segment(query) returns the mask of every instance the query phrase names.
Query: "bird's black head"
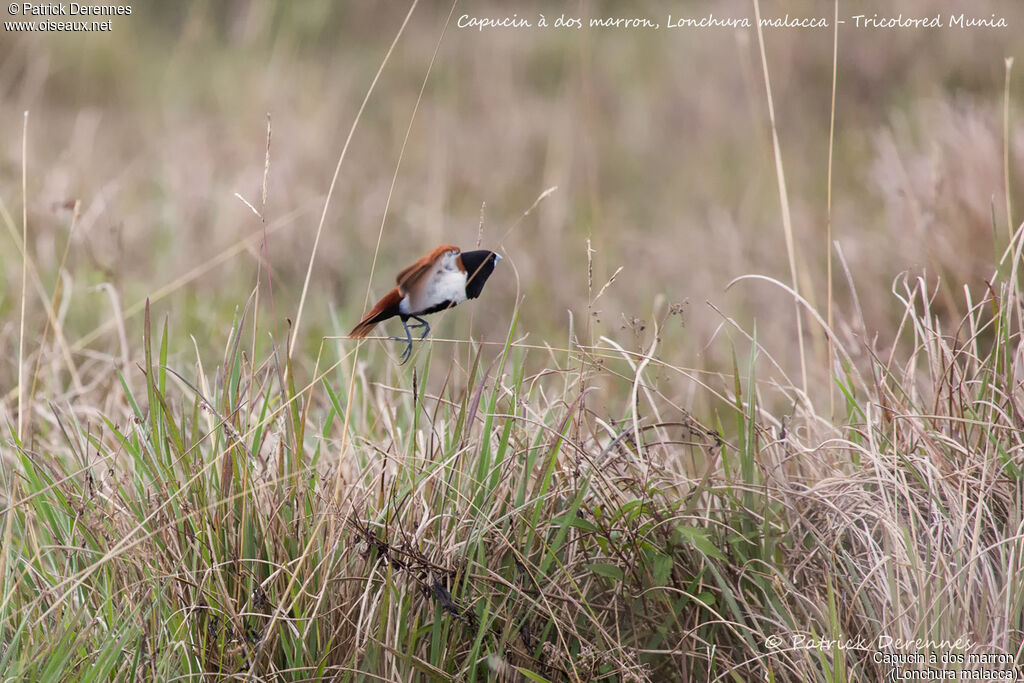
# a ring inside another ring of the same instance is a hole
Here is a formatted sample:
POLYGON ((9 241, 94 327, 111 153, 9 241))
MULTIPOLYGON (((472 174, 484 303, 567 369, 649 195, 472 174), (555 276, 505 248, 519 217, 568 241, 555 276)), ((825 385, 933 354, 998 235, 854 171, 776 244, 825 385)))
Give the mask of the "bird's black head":
POLYGON ((493 251, 483 250, 462 252, 460 257, 467 274, 466 296, 470 299, 478 298, 485 283, 493 271, 496 264, 502 257, 493 251))

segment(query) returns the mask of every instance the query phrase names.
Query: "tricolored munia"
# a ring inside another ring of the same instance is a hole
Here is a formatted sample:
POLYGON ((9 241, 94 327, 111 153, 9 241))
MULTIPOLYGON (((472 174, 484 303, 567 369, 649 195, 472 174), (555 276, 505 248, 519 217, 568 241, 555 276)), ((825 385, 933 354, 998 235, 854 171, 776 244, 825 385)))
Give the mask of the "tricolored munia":
POLYGON ((423 340, 430 331, 430 324, 420 317, 456 306, 466 300, 478 297, 501 256, 493 251, 479 250, 464 252, 452 245, 441 245, 400 272, 396 278, 397 286, 385 295, 364 317, 349 334, 350 338, 365 338, 379 322, 398 316, 406 332, 405 340, 397 336, 391 339, 407 342, 401 357, 401 364, 406 363, 411 355, 413 342, 408 319, 417 321, 411 328, 424 328, 418 339, 423 340))

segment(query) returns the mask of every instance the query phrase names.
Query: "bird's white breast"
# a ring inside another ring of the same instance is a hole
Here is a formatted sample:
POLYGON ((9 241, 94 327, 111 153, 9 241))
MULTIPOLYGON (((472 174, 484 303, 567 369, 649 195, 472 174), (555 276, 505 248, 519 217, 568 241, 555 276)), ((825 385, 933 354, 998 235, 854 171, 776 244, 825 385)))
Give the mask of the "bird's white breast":
POLYGON ((402 313, 413 314, 427 310, 444 302, 449 302, 452 306, 465 301, 467 276, 457 265, 458 252, 447 252, 438 259, 432 267, 410 290, 400 303, 399 308, 402 313))

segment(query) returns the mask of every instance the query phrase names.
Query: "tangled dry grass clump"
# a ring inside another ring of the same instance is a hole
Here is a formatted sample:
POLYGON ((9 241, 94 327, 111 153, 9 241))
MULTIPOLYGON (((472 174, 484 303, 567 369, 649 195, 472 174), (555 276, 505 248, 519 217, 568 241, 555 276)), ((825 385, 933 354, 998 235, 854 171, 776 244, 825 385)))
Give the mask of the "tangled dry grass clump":
MULTIPOLYGON (((923 653, 1019 653, 1023 595, 1016 581, 1022 558, 1021 297, 1006 281, 949 333, 929 308, 935 294, 924 280, 908 281, 902 294, 907 353, 857 367, 839 347, 837 418, 817 413, 800 388, 757 378, 771 351, 755 345, 731 377, 707 378, 605 340, 577 350, 541 352, 510 340, 496 356, 477 344, 447 360, 437 346, 419 369, 390 384, 375 380, 350 352, 302 389, 292 385, 277 356, 250 363, 249 306, 234 324, 217 372, 167 364, 168 327, 146 329, 145 364, 121 382, 114 409, 97 424, 69 406, 38 406, 31 439, 18 447, 6 522, 5 670, 24 677, 190 678, 202 672, 304 680, 372 673, 387 679, 674 680, 708 679, 877 680, 888 674, 877 653, 896 657, 910 641, 923 653), (675 403, 666 388, 686 379, 721 397, 714 423, 702 423, 675 403), (627 402, 601 405, 592 389, 600 382, 622 383, 627 402), (768 393, 779 393, 795 407, 787 416, 770 412, 768 393), (419 372, 445 374, 440 392, 429 391, 419 372), (527 356, 547 355, 544 371, 528 372, 527 356), (465 363, 462 380, 444 367, 465 363)), ((1019 263, 1020 232, 1004 266, 1019 263)))

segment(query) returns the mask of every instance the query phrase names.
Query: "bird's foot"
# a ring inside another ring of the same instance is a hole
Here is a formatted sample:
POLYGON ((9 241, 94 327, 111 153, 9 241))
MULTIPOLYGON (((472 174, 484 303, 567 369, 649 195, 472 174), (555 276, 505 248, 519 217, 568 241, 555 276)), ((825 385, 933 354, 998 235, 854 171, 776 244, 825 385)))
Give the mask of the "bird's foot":
POLYGON ((391 337, 392 340, 404 343, 405 347, 400 356, 400 366, 405 364, 410 359, 412 351, 413 345, 412 339, 410 338, 391 337))

